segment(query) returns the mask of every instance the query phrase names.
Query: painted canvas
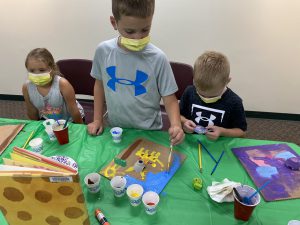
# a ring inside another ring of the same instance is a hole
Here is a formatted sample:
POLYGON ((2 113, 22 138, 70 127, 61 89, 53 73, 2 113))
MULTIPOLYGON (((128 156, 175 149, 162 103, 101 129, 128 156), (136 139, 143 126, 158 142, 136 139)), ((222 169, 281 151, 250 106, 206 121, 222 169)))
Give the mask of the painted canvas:
POLYGON ((150 141, 145 139, 138 139, 130 146, 122 151, 117 157, 121 158, 122 156, 127 155, 126 160, 126 166, 124 167, 118 164, 113 160, 104 168, 99 172, 104 176, 110 179, 117 175, 124 176, 127 180, 127 187, 131 184, 136 183, 142 185, 145 191, 151 190, 160 193, 182 164, 187 156, 175 150, 173 150, 171 163, 168 172, 168 161, 170 149, 166 147, 150 141), (144 169, 137 173, 134 167, 139 160, 143 161, 145 165, 144 169))
POLYGON ((262 186, 267 180, 271 180, 270 184, 265 187, 261 192, 262 195, 266 201, 273 201, 287 199, 300 198, 300 171, 289 169, 285 164, 286 160, 293 157, 298 157, 298 154, 291 148, 286 144, 272 144, 268 145, 252 146, 247 147, 233 148, 232 151, 240 161, 256 185, 258 187, 262 186))

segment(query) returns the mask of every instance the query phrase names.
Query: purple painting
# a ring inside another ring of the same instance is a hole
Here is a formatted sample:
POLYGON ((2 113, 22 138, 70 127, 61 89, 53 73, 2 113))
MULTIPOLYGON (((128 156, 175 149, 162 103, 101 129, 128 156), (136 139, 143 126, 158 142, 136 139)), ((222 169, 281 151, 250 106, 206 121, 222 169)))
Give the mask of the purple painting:
POLYGON ((232 149, 233 152, 240 161, 256 185, 258 187, 262 186, 268 179, 272 181, 260 192, 266 201, 272 201, 285 199, 300 198, 300 171, 291 169, 285 165, 286 160, 290 159, 294 157, 299 157, 297 153, 286 144, 272 144, 268 145, 264 145, 254 146, 235 148, 232 149))

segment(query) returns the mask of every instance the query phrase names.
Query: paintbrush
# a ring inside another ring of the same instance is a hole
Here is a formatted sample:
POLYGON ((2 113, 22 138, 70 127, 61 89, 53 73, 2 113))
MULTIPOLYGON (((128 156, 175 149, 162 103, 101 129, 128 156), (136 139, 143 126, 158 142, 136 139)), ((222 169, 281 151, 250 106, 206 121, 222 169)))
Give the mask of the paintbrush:
POLYGON ((169 173, 171 159, 172 159, 173 146, 171 143, 170 148, 170 153, 169 151, 168 163, 167 170, 169 173))
POLYGON ((233 190, 237 199, 239 200, 237 201, 243 202, 243 198, 241 197, 239 193, 235 187, 233 187, 233 190))
POLYGON ((71 117, 68 117, 64 124, 63 129, 65 128, 70 118, 71 117))

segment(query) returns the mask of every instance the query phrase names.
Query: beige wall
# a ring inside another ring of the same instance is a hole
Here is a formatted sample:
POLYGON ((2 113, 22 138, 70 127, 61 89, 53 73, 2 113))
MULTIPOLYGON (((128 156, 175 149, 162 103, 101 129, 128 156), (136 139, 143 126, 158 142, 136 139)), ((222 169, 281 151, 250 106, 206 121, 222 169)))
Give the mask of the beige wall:
MULTIPOLYGON (((165 51, 170 60, 184 62, 192 64, 197 56, 206 50, 216 50, 225 53, 231 62, 232 80, 230 85, 243 99, 246 110, 267 112, 290 113, 300 114, 299 98, 300 78, 299 74, 300 56, 300 0, 253 0, 249 1, 229 0, 156 0, 156 10, 151 34, 152 42, 165 51)), ((111 14, 111 4, 109 0, 0 0, 0 74, 1 78, 0 87, 0 94, 20 95, 22 84, 26 77, 26 71, 24 67, 24 59, 29 51, 36 47, 47 47, 57 60, 64 58, 92 58, 96 47, 99 42, 117 35, 108 22, 111 14)))

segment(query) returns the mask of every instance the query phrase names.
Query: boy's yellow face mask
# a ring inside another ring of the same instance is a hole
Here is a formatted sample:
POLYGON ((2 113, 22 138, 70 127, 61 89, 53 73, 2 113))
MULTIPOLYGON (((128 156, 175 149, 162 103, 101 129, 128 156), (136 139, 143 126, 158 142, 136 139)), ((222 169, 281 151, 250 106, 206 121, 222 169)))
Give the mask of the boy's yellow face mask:
POLYGON ((143 50, 150 41, 150 36, 144 37, 146 38, 138 39, 134 39, 126 38, 122 36, 120 38, 120 44, 129 50, 134 51, 139 51, 143 50))
POLYGON ((33 83, 38 86, 43 86, 47 84, 52 81, 52 77, 49 72, 38 74, 30 73, 29 71, 28 75, 28 79, 33 83))
POLYGON ((207 104, 211 103, 215 103, 216 102, 220 99, 221 99, 222 96, 218 96, 210 98, 207 98, 203 96, 199 95, 199 96, 203 102, 207 103, 207 104))
POLYGON ((209 99, 209 97, 205 97, 200 94, 199 93, 196 89, 196 91, 198 95, 201 99, 202 101, 208 104, 217 102, 219 100, 223 97, 222 96, 227 89, 227 87, 225 87, 220 95, 214 97, 210 97, 209 99))

